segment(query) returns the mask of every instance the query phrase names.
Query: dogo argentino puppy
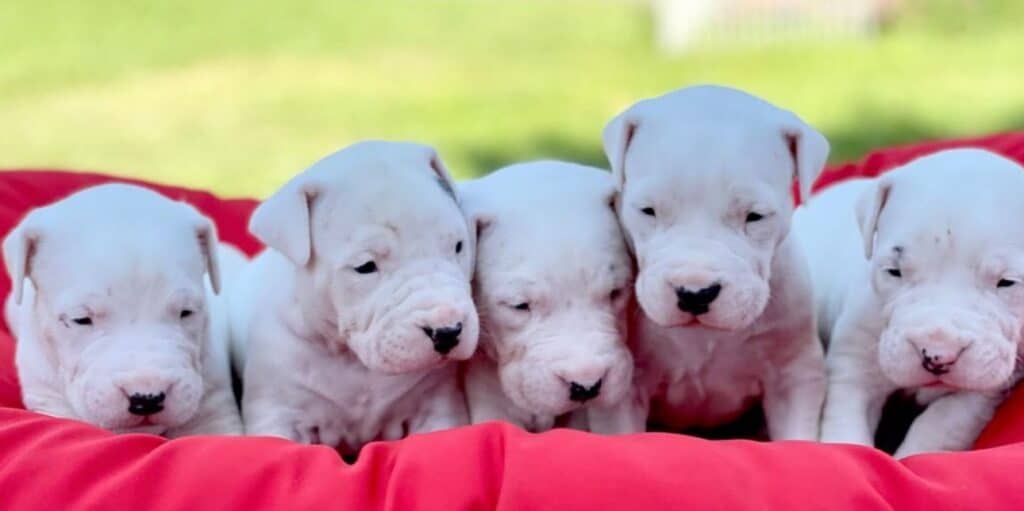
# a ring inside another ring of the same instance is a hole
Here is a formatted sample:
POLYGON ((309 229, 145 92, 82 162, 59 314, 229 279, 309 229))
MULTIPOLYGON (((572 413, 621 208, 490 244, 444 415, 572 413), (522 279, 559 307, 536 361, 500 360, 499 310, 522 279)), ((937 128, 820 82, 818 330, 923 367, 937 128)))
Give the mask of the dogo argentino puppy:
POLYGON ((892 392, 905 391, 927 408, 914 422, 896 454, 901 457, 927 451, 968 449, 992 415, 1013 381, 1024 316, 1024 227, 1017 219, 1024 217, 1024 170, 1012 161, 982 150, 964 149, 938 152, 874 179, 846 182, 827 189, 797 213, 795 228, 812 251, 811 268, 817 289, 821 334, 828 342, 829 389, 822 423, 822 440, 872 445, 883 406, 892 392))
POLYGON ((232 322, 245 349, 243 377, 243 416, 248 434, 280 436, 298 441, 334 446, 352 455, 364 444, 375 439, 398 439, 409 433, 442 429, 468 423, 464 397, 458 387, 456 365, 447 361, 468 359, 475 351, 479 325, 470 287, 474 250, 468 223, 453 193, 453 181, 433 149, 416 143, 361 142, 324 158, 294 178, 256 209, 250 221, 250 231, 270 247, 244 269, 229 297, 232 322))
POLYGON ((542 161, 508 166, 480 179, 462 184, 459 191, 468 215, 477 225, 478 233, 474 291, 482 322, 481 351, 467 364, 465 383, 471 421, 506 420, 533 431, 544 431, 558 424, 587 428, 586 409, 609 407, 624 398, 631 384, 633 362, 626 343, 626 309, 630 301, 633 276, 632 262, 614 211, 614 188, 609 174, 603 170, 564 162, 542 161), (578 417, 567 416, 576 409, 578 417))
POLYGON ((242 424, 231 389, 228 353, 228 324, 222 298, 215 296, 229 267, 240 265, 241 255, 232 249, 220 248, 214 225, 192 207, 136 186, 113 184, 86 189, 53 204, 30 212, 3 242, 3 255, 14 288, 5 305, 8 321, 17 340, 16 362, 26 408, 46 414, 82 420, 116 432, 148 432, 173 438, 193 434, 242 434, 242 424))
POLYGON ((696 86, 637 103, 612 120, 604 130, 604 145, 620 194, 618 208, 621 222, 638 261, 636 293, 643 314, 636 327, 637 395, 632 406, 659 426, 671 428, 712 427, 734 420, 762 398, 771 439, 816 439, 825 386, 823 351, 815 330, 810 282, 804 257, 789 230, 793 201, 791 191, 794 177, 805 197, 826 161, 829 145, 823 136, 791 113, 745 93, 719 86, 696 86))

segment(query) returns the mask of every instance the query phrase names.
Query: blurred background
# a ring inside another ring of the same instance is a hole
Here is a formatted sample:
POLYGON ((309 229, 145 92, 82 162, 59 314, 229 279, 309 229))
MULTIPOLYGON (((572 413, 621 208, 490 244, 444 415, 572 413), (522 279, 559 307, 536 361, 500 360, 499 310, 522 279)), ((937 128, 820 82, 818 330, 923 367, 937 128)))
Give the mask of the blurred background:
POLYGON ((982 134, 1024 127, 1024 0, 291 0, 195 0, 126 2, 117 0, 6 0, 0 3, 0 167, 55 167, 99 171, 215 190, 222 194, 264 196, 319 157, 363 137, 431 142, 458 177, 467 178, 524 158, 559 157, 605 166, 599 135, 605 121, 632 102, 690 84, 713 82, 739 87, 793 110, 826 133, 833 145, 832 162, 853 159, 878 146, 941 137, 982 134))

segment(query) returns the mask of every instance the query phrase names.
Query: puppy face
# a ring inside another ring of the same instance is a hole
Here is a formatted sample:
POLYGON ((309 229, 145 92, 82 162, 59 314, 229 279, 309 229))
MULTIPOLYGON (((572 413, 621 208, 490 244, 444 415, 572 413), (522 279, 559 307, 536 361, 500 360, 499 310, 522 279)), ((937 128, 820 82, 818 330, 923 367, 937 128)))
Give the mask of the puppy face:
POLYGON ((618 215, 640 265, 636 286, 638 300, 646 315, 662 326, 700 325, 729 330, 746 328, 761 315, 769 299, 772 264, 776 248, 788 233, 793 204, 790 191, 795 176, 805 196, 828 156, 828 145, 822 136, 790 113, 738 91, 717 87, 694 87, 639 103, 617 117, 604 129, 605 146, 621 196, 618 215))
POLYGON ((1024 316, 1024 229, 1011 220, 1024 212, 1018 199, 1024 191, 1024 173, 1019 166, 990 153, 972 149, 940 152, 887 174, 858 202, 858 216, 872 270, 870 285, 883 304, 882 315, 885 327, 880 338, 878 357, 883 371, 894 382, 903 387, 941 385, 968 390, 991 390, 1006 384, 1014 369, 1024 316))
POLYGON ((467 222, 453 194, 451 178, 432 149, 415 144, 363 142, 329 156, 293 180, 255 211, 250 229, 267 244, 285 254, 297 265, 303 290, 303 308, 309 320, 329 323, 317 328, 339 338, 368 368, 387 373, 401 373, 429 368, 449 359, 464 360, 474 353, 478 335, 478 322, 469 286, 474 254, 467 222))
MULTIPOLYGON (((218 240, 211 224, 191 208, 140 188, 121 185, 107 185, 86 190, 52 206, 35 211, 4 241, 4 255, 15 284, 15 299, 20 302, 24 278, 30 278, 34 289, 32 307, 33 327, 49 365, 55 368, 60 385, 78 418, 115 431, 145 431, 160 433, 189 421, 197 411, 204 389, 200 362, 209 322, 203 274, 208 272, 216 290, 218 282, 214 249, 218 240)), ((25 388, 26 402, 31 403, 33 388, 25 388)))
POLYGON ((600 170, 561 162, 537 162, 506 167, 463 188, 468 210, 481 222, 475 289, 485 328, 483 346, 499 368, 499 377, 505 394, 519 407, 537 414, 560 415, 586 404, 609 405, 623 398, 632 377, 632 358, 626 344, 626 307, 631 297, 632 263, 611 204, 614 193, 609 174, 600 170))

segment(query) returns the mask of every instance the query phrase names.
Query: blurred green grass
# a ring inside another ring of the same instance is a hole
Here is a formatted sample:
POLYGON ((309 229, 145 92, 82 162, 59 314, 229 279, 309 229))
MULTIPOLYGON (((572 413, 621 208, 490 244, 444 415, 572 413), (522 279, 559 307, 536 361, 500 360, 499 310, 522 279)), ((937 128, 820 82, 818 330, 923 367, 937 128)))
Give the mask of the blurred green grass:
POLYGON ((649 10, 640 2, 581 0, 439 0, 352 2, 320 0, 250 0, 154 2, 9 0, 0 4, 0 166, 62 167, 103 171, 210 189, 229 195, 265 195, 314 160, 339 147, 362 138, 410 139, 434 144, 458 177, 469 177, 517 160, 556 156, 604 166, 599 134, 606 120, 633 101, 692 83, 718 82, 743 88, 792 109, 823 130, 833 142, 833 161, 849 160, 881 145, 1024 128, 1024 10, 1000 1, 997 8, 949 16, 941 9, 908 16, 876 38, 781 44, 757 49, 715 49, 672 57, 654 51, 649 10))

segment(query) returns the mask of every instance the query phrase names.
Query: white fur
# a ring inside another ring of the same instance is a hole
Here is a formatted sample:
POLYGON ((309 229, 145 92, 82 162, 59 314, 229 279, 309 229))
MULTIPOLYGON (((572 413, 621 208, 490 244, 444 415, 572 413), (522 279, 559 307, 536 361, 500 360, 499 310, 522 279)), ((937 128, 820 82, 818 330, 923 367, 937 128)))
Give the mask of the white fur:
MULTIPOLYGON (((481 351, 467 366, 465 385, 471 421, 505 420, 537 432, 553 427, 559 419, 585 427, 588 409, 613 407, 627 395, 632 377, 633 360, 626 344, 626 310, 630 301, 633 276, 632 263, 615 214, 613 200, 615 191, 608 172, 566 162, 542 161, 509 166, 459 187, 467 211, 479 231, 474 289, 482 324, 481 351), (598 395, 584 402, 569 399, 574 381, 582 389, 600 385, 598 395), (575 411, 577 419, 563 416, 575 411)), ((634 431, 643 430, 642 422, 634 431)))
POLYGON ((830 147, 824 137, 793 114, 740 91, 716 86, 697 86, 639 102, 612 120, 604 130, 604 144, 620 194, 619 217, 639 263, 636 292, 643 314, 636 331, 637 393, 630 405, 635 413, 649 413, 653 421, 672 428, 711 427, 733 420, 762 398, 772 439, 815 439, 825 387, 823 352, 815 331, 810 283, 803 255, 789 230, 792 208, 791 187, 795 179, 805 196, 824 165, 830 147), (701 290, 720 284, 721 291, 705 312, 683 312, 676 289, 701 290), (752 212, 762 219, 746 221, 752 212))
POLYGON ((249 229, 270 247, 247 267, 230 293, 231 322, 245 354, 235 358, 244 362, 243 416, 248 434, 283 436, 298 441, 331 445, 351 453, 374 439, 396 439, 412 432, 430 431, 465 424, 468 420, 452 360, 465 360, 475 352, 479 326, 469 286, 474 254, 468 223, 451 193, 452 181, 432 148, 412 143, 362 142, 332 154, 301 173, 256 209, 249 229), (445 357, 436 351, 424 328, 438 329, 462 323, 458 344, 445 357), (379 271, 362 275, 354 270, 373 260, 379 271))
POLYGON ((909 392, 929 408, 914 422, 897 456, 969 448, 1012 382, 1024 318, 1024 225, 1018 220, 1024 216, 1024 169, 1011 161, 980 149, 947 150, 922 158, 875 179, 846 182, 827 189, 797 213, 795 227, 808 245, 816 290, 822 336, 828 340, 829 389, 822 425, 822 440, 872 445, 882 407, 888 395, 899 390, 909 392), (941 363, 955 361, 944 375, 926 371, 921 349, 941 363), (997 287, 1002 278, 1013 285, 997 287), (899 269, 899 278, 888 273, 899 269))
POLYGON ((227 321, 221 298, 215 296, 222 278, 233 273, 241 256, 229 248, 214 252, 219 243, 213 225, 193 208, 136 186, 113 184, 86 189, 52 205, 32 211, 4 240, 4 257, 14 288, 6 304, 7 318, 17 340, 16 362, 26 407, 34 411, 86 421, 117 432, 148 432, 173 437, 195 434, 241 434, 241 419, 230 388, 227 321), (166 393, 163 410, 147 417, 130 414, 128 395, 166 393), (180 316, 185 309, 193 312, 186 318, 180 316))

